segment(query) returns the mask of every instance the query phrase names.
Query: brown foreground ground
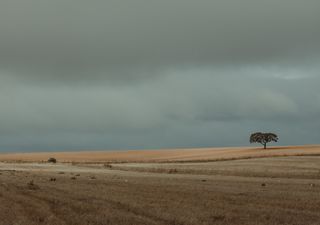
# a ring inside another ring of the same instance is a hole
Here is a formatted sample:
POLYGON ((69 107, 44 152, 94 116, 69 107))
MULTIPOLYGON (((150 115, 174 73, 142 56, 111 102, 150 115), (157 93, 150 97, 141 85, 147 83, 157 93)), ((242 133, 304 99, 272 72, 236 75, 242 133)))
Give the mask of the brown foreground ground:
MULTIPOLYGON (((55 153, 58 159, 75 163, 61 163, 53 164, 33 162, 20 163, 15 161, 41 161, 50 154, 34 154, 35 158, 23 154, 21 158, 16 155, 2 155, 0 160, 12 162, 0 162, 0 225, 19 225, 57 224, 73 225, 100 224, 129 225, 148 224, 175 225, 190 224, 199 225, 224 224, 245 225, 276 224, 316 225, 320 224, 320 148, 316 146, 296 147, 267 150, 247 149, 241 148, 220 150, 216 153, 207 149, 189 150, 185 153, 181 150, 172 150, 176 153, 163 154, 158 151, 143 158, 142 163, 129 152, 127 158, 118 158, 113 155, 115 161, 129 161, 130 163, 118 163, 104 164, 103 161, 112 161, 109 156, 98 160, 87 153, 80 153, 78 160, 69 157, 77 155, 69 153, 63 158, 63 153, 55 153), (292 156, 272 157, 280 155, 290 155, 292 156), (198 162, 197 161, 209 160, 208 162, 198 162), (81 154, 87 154, 87 159, 81 154), (165 163, 156 161, 170 161, 165 163), (101 163, 92 163, 97 160, 101 163)), ((140 155, 145 152, 133 151, 140 155)))

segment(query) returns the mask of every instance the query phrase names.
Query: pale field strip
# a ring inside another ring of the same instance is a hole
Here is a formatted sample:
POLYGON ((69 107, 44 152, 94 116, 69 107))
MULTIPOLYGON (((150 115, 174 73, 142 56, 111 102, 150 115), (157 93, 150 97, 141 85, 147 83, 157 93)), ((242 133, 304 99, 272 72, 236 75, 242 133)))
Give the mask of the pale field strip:
POLYGON ((5 162, 45 162, 48 158, 52 157, 56 158, 59 162, 79 162, 84 163, 107 162, 177 162, 200 161, 207 161, 224 160, 266 157, 281 156, 319 155, 320 155, 320 145, 305 145, 303 146, 289 146, 271 147, 266 150, 264 150, 258 147, 237 147, 215 148, 201 148, 179 149, 147 150, 114 151, 89 151, 67 152, 50 152, 28 153, 4 153, 0 154, 0 161, 5 162))

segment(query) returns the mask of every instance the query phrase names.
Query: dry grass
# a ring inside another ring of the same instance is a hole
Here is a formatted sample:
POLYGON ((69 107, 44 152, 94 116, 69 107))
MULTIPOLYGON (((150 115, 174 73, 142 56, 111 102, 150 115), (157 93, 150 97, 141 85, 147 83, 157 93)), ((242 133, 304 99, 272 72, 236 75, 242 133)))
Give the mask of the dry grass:
POLYGON ((261 177, 286 178, 316 179, 320 179, 320 156, 307 156, 283 156, 258 158, 231 160, 222 160, 210 162, 191 162, 169 163, 136 163, 114 164, 113 165, 112 169, 118 170, 143 172, 162 173, 175 173, 184 174, 207 175, 239 176, 261 177))
POLYGON ((222 148, 209 148, 187 149, 140 150, 130 151, 93 151, 71 152, 58 152, 26 153, 16 153, 0 154, 0 161, 15 162, 47 162, 48 158, 52 157, 56 158, 59 162, 89 163, 102 162, 123 162, 178 162, 201 161, 212 161, 233 159, 277 156, 292 155, 303 155, 307 154, 312 155, 320 155, 320 145, 307 145, 303 146, 294 146, 272 147, 266 150, 255 147, 244 147, 222 148))
POLYGON ((40 224, 57 225, 99 224, 126 225, 145 224, 178 225, 182 224, 191 225, 228 224, 233 225, 278 225, 282 224, 293 225, 320 225, 320 175, 320 156, 297 156, 291 157, 261 158, 199 163, 140 163, 118 164, 84 167, 79 164, 48 164, 26 163, 0 163, 0 225, 16 224, 25 225, 36 225, 40 224))

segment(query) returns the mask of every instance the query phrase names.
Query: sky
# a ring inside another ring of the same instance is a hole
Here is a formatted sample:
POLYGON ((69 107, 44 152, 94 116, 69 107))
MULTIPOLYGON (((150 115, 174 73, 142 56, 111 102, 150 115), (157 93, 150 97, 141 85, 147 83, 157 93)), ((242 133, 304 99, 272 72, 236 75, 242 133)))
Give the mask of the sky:
POLYGON ((112 149, 143 149, 228 146, 248 146, 251 132, 275 132, 279 137, 279 145, 320 144, 320 0, 314 0, 161 0, 54 0, 0 0, 0 151, 50 151, 112 149))

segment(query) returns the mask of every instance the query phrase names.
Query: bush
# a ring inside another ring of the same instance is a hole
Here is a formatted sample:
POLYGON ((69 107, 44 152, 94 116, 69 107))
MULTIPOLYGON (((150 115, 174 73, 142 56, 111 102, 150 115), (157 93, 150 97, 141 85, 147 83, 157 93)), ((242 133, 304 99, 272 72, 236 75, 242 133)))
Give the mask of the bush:
POLYGON ((170 174, 175 173, 179 172, 178 171, 177 169, 169 169, 168 173, 170 174))
POLYGON ((32 190, 36 190, 40 189, 38 185, 34 184, 34 182, 32 179, 31 181, 27 183, 27 185, 28 189, 32 190))
POLYGON ((48 161, 48 163, 56 163, 58 161, 54 158, 49 158, 48 161))
POLYGON ((102 166, 104 166, 104 168, 110 168, 111 170, 112 166, 112 165, 108 163, 106 163, 102 166))

